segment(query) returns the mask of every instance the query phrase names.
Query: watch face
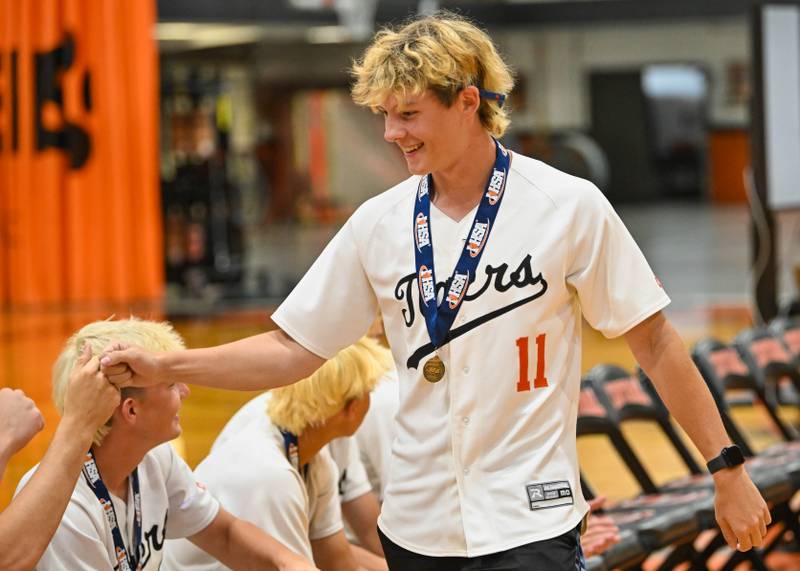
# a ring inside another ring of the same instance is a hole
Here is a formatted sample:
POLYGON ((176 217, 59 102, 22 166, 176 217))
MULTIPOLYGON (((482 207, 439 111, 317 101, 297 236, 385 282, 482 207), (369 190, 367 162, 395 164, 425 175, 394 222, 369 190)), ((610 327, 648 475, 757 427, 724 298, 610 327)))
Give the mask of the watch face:
POLYGON ((744 463, 744 458, 742 453, 738 446, 731 446, 723 449, 722 454, 725 459, 727 466, 736 466, 744 463))

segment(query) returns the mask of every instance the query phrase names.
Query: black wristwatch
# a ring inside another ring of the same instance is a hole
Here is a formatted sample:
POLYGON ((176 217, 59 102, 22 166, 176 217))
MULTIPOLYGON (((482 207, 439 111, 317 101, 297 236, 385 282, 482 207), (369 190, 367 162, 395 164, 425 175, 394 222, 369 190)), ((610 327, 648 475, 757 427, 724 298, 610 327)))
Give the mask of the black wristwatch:
POLYGON ((740 465, 744 463, 745 459, 739 447, 735 445, 731 445, 722 449, 721 453, 718 456, 707 462, 707 467, 710 473, 713 474, 723 469, 740 465))

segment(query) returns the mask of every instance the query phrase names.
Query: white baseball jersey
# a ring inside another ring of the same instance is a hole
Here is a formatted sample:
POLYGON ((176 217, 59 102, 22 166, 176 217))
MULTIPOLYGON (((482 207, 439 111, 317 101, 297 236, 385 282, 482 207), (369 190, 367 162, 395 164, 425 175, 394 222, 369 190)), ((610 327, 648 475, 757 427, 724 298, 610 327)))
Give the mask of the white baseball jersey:
POLYGON ((327 446, 336 466, 338 475, 337 484, 340 502, 345 503, 356 499, 368 493, 373 491, 365 469, 360 457, 357 442, 352 438, 346 437, 333 439, 327 446))
POLYGON ((395 431, 394 427, 396 414, 398 409, 398 389, 397 374, 395 370, 389 370, 371 393, 370 407, 361 425, 354 435, 361 461, 373 490, 382 502, 388 476, 391 457, 391 449, 395 431))
MULTIPOLYGON (((309 350, 327 359, 367 332, 376 311, 380 310, 398 371, 400 398, 392 460, 379 526, 392 541, 408 550, 431 556, 479 556, 558 536, 577 526, 588 507, 580 489, 575 437, 580 378, 581 316, 608 337, 621 335, 670 302, 628 231, 600 191, 589 182, 560 172, 541 162, 514 153, 504 197, 473 282, 469 286, 451 331, 451 341, 439 352, 447 371, 441 382, 432 385, 422 377, 423 363, 433 355, 428 351, 417 364, 408 359, 431 342, 421 310, 412 231, 419 179, 416 175, 363 204, 337 234, 272 318, 277 325, 309 350)), ((439 297, 446 291, 445 284, 466 244, 475 210, 456 223, 432 205, 430 222, 439 297)))
MULTIPOLYGON (((371 484, 361 460, 357 443, 348 438, 334 439, 327 447, 336 465, 338 472, 337 484, 341 502, 347 502, 357 498, 371 490, 371 484)), ((270 392, 264 392, 244 404, 230 419, 212 445, 212 450, 237 434, 240 428, 256 416, 266 414, 267 406, 270 396, 270 392)))
MULTIPOLYGON (((141 497, 142 527, 142 542, 139 551, 142 571, 158 570, 161 564, 165 539, 191 536, 205 529, 217 516, 219 504, 195 479, 187 464, 177 456, 169 444, 163 444, 147 453, 138 467, 141 497)), ((110 526, 102 507, 81 474, 57 531, 36 568, 40 571, 89 570, 96 571, 118 569, 110 526)), ((133 549, 133 525, 136 517, 133 501, 125 502, 111 493, 111 498, 123 535, 126 547, 133 549)), ((35 467, 24 476, 17 489, 17 495, 37 469, 35 467)), ((133 497, 129 482, 129 500, 133 497)))
MULTIPOLYGON (((282 433, 270 421, 265 412, 266 400, 262 394, 257 403, 240 412, 235 423, 224 428, 208 455, 198 466, 195 472, 226 510, 238 517, 256 525, 292 551, 312 560, 311 541, 328 537, 342 529, 341 513, 336 486, 336 468, 327 450, 323 449, 311 461, 305 477, 295 469, 286 457, 282 433)), ((165 549, 164 570, 216 571, 229 569, 187 540, 168 541, 165 549)))

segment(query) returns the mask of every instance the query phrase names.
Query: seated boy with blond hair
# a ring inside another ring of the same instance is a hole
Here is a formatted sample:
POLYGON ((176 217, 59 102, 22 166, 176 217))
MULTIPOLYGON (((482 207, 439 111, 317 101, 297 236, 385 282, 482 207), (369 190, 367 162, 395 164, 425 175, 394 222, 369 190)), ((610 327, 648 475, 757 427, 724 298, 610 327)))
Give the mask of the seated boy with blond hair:
MULTIPOLYGON (((361 423, 369 407, 369 393, 391 364, 390 353, 371 339, 363 338, 355 344, 343 349, 308 378, 258 397, 243 407, 225 427, 212 447, 210 454, 198 465, 195 474, 231 513, 258 526, 294 551, 309 558, 322 570, 387 569, 384 560, 364 550, 354 549, 345 538, 337 489, 337 469, 326 446, 334 439, 352 435, 361 423)), ((167 542, 164 570, 220 571, 226 568, 185 540, 167 542)))
MULTIPOLYGON (((272 569, 307 571, 315 568, 254 526, 236 518, 220 507, 219 502, 197 482, 185 462, 175 454, 168 442, 182 434, 178 415, 183 399, 190 394, 186 385, 163 379, 161 383, 145 388, 122 388, 120 403, 107 423, 97 431, 66 511, 52 541, 37 565, 38 570, 90 569, 95 570, 154 571, 160 568, 164 543, 167 538, 185 538, 235 569, 272 569)), ((170 324, 132 319, 94 322, 82 328, 68 340, 53 369, 53 397, 57 408, 63 412, 65 390, 74 367, 85 365, 90 355, 98 355, 113 343, 131 343, 150 351, 182 350, 184 342, 170 324)), ((23 479, 17 491, 22 489, 35 471, 35 466, 23 479)))

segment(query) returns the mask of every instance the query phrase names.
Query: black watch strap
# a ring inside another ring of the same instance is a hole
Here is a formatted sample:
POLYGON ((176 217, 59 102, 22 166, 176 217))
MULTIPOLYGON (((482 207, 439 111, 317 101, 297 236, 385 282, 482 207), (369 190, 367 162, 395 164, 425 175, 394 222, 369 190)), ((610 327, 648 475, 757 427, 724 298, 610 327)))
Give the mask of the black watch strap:
POLYGON ((713 474, 723 469, 740 465, 744 463, 745 459, 739 447, 735 445, 731 445, 722 449, 721 453, 707 463, 707 467, 710 473, 713 474))

